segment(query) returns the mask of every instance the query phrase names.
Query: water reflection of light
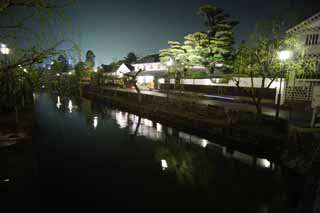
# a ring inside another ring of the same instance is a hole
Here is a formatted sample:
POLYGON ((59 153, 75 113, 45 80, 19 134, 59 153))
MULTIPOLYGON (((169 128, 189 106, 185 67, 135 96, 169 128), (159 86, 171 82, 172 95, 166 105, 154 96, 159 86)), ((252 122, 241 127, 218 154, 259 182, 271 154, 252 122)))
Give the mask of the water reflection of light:
POLYGON ((94 117, 93 124, 94 129, 96 129, 98 125, 98 117, 96 117, 98 116, 94 117))
POLYGON ((179 132, 179 139, 186 142, 190 143, 190 142, 197 145, 202 146, 204 148, 206 148, 210 142, 207 140, 194 135, 189 134, 184 132, 179 132))
POLYGON ((156 124, 156 128, 158 132, 162 132, 162 125, 158 123, 156 124))
POLYGON ((119 126, 119 127, 123 129, 127 127, 130 134, 135 134, 140 136, 144 136, 150 139, 155 140, 161 140, 162 136, 162 126, 161 124, 153 125, 153 121, 149 120, 150 119, 140 118, 139 116, 125 112, 119 111, 114 111, 112 112, 111 113, 111 117, 116 120, 116 122, 119 126))
POLYGON ((266 168, 270 168, 271 164, 271 162, 266 159, 257 159, 257 164, 262 167, 266 168))
POLYGON ((72 113, 73 105, 71 100, 69 100, 68 107, 70 113, 72 113))
POLYGON ((191 135, 187 133, 183 132, 179 132, 179 138, 185 140, 189 141, 191 139, 191 135))
POLYGON ((201 144, 202 146, 202 147, 206 148, 208 144, 208 141, 206 139, 202 139, 201 143, 203 144, 201 144))
POLYGON ((252 165, 254 158, 253 160, 253 156, 237 151, 234 151, 232 155, 233 158, 238 160, 242 162, 247 164, 252 165))
POLYGON ((59 110, 61 105, 62 105, 60 100, 60 96, 58 96, 57 99, 57 105, 56 105, 59 110))
POLYGON ((115 113, 115 117, 116 121, 120 128, 125 128, 127 127, 128 119, 128 113, 119 111, 115 113))
POLYGON ((153 122, 152 121, 147 119, 143 119, 142 122, 145 126, 152 127, 153 127, 153 122))
POLYGON ((162 168, 163 171, 167 169, 168 168, 167 161, 165 160, 161 160, 161 164, 162 168))

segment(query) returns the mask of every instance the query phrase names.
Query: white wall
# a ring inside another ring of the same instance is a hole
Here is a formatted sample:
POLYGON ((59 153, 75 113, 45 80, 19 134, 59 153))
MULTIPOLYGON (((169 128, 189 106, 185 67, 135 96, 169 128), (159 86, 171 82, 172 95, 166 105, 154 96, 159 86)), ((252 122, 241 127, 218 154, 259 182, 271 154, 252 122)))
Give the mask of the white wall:
POLYGON ((131 65, 134 66, 135 70, 135 71, 139 71, 140 69, 146 71, 154 71, 165 70, 169 69, 163 64, 159 62, 155 63, 151 63, 137 64, 135 64, 131 65))
POLYGON ((137 76, 137 83, 140 84, 147 84, 151 83, 154 79, 154 76, 137 76))
MULTIPOLYGON (((214 83, 209 79, 182 79, 181 84, 189 85, 193 85, 214 86, 235 87, 236 87, 236 81, 232 79, 227 81, 226 83, 214 83)), ((276 104, 277 102, 277 97, 280 91, 280 79, 277 79, 271 84, 270 89, 276 89, 275 102, 276 104)), ((252 83, 251 82, 251 78, 235 78, 240 81, 240 85, 241 87, 250 88, 252 83)), ((284 79, 282 79, 281 92, 281 104, 284 104, 285 98, 285 89, 286 85, 284 79)), ((262 80, 262 78, 254 78, 253 80, 255 89, 256 88, 261 88, 262 80)), ((225 79, 213 78, 212 80, 215 82, 224 81, 225 81, 225 79)), ((163 78, 158 80, 159 84, 164 84, 165 82, 165 78, 164 80, 163 78)), ((266 79, 265 84, 265 88, 271 81, 271 79, 266 79)), ((170 79, 170 84, 174 84, 174 79, 170 79)))
MULTIPOLYGON (((168 70, 168 67, 164 64, 160 62, 156 62, 158 63, 151 63, 135 64, 131 65, 134 66, 135 70, 135 71, 139 71, 140 69, 146 71, 159 71, 168 70)), ((194 66, 193 65, 192 69, 199 70, 208 70, 205 67, 198 65, 194 66)))

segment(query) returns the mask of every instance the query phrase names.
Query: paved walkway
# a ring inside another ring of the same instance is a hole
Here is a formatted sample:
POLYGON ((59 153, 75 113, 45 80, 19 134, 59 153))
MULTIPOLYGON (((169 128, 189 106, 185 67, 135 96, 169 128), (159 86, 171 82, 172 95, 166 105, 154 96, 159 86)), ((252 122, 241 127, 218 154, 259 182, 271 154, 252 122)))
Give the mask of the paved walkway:
MULTIPOLYGON (((196 101, 200 104, 215 106, 218 106, 230 109, 245 111, 249 112, 256 113, 256 109, 255 105, 239 101, 239 98, 235 97, 213 96, 214 95, 199 94, 200 96, 199 100, 196 101)), ((307 127, 310 123, 312 115, 312 112, 307 110, 301 111, 302 110, 297 111, 295 110, 291 112, 287 109, 281 108, 279 114, 280 118, 287 119, 285 120, 290 120, 291 123, 307 127)), ((264 115, 275 116, 276 112, 275 105, 274 107, 270 106, 263 105, 262 110, 264 115)), ((167 97, 166 93, 158 91, 141 91, 142 94, 146 95, 150 95, 162 97, 167 97)), ((169 94, 169 98, 188 98, 188 96, 184 96, 183 91, 182 93, 178 92, 174 93, 171 91, 169 94)), ((111 88, 107 87, 104 89, 114 90, 133 93, 138 93, 133 89, 129 89, 111 88)), ((184 93, 187 94, 189 93, 184 93)))

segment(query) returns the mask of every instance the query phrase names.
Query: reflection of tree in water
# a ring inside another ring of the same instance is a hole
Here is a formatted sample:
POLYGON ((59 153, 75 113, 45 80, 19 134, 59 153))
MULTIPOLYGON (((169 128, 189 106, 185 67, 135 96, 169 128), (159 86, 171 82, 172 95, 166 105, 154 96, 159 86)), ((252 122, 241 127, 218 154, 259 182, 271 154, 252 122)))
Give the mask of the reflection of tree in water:
POLYGON ((91 126, 93 121, 94 114, 92 108, 93 108, 92 103, 90 100, 83 98, 81 100, 81 105, 80 105, 82 113, 84 116, 87 126, 91 126))
POLYGON ((208 158, 206 154, 205 150, 195 147, 191 144, 183 144, 175 143, 172 141, 168 143, 164 144, 160 143, 156 145, 155 158, 157 162, 161 162, 162 158, 166 160, 168 165, 167 171, 175 173, 176 176, 179 183, 195 189, 201 189, 203 190, 208 189, 209 182, 211 178, 213 172, 208 158))

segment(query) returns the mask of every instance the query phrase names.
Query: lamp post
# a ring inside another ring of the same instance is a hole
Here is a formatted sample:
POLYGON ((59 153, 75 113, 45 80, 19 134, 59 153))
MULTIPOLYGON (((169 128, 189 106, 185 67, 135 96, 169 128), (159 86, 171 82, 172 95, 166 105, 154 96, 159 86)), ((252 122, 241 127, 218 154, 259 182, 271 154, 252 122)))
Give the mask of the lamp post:
MULTIPOLYGON (((280 69, 281 74, 280 79, 280 84, 277 99, 276 118, 279 118, 280 107, 281 103, 282 91, 282 67, 280 67, 281 71, 280 69)), ((283 50, 279 52, 278 53, 278 57, 281 62, 280 65, 282 63, 286 64, 284 63, 289 60, 292 56, 292 52, 289 50, 283 50)))
POLYGON ((61 91, 60 86, 60 73, 57 73, 56 76, 57 76, 58 84, 58 93, 60 94, 61 91))
MULTIPOLYGON (((7 87, 6 90, 7 100, 10 105, 12 102, 12 97, 10 97, 14 94, 11 94, 12 89, 13 91, 12 85, 10 90, 9 82, 13 82, 13 78, 11 74, 7 68, 6 73, 6 77, 8 82, 6 82, 7 87)), ((8 56, 10 52, 10 50, 7 46, 6 44, 1 44, 0 47, 0 51, 4 56, 5 65, 8 65, 9 63, 8 56)), ((18 114, 18 110, 16 100, 16 96, 14 96, 13 102, 15 113, 15 118, 17 124, 19 121, 18 114)))
MULTIPOLYGON (((6 44, 0 44, 0 52, 4 57, 4 64, 7 65, 8 65, 8 59, 7 57, 10 52, 10 50, 7 46, 6 44)), ((9 79, 10 75, 9 77, 9 72, 10 71, 6 70, 6 79, 7 77, 6 88, 7 86, 6 91, 9 104, 10 102, 10 93, 9 89, 10 91, 9 84, 10 80, 9 79)))

